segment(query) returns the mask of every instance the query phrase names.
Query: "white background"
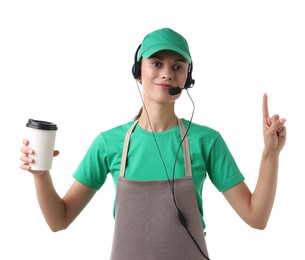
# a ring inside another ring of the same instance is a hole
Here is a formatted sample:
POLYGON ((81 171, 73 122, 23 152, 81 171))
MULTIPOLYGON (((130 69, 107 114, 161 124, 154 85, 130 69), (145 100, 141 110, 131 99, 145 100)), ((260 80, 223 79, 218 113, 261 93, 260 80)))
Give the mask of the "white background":
MULTIPOLYGON (((189 43, 194 63, 193 77, 196 81, 194 88, 189 91, 196 105, 194 121, 214 128, 221 132, 242 171, 251 190, 255 187, 263 144, 261 120, 262 93, 268 93, 270 114, 278 113, 287 119, 287 142, 281 154, 277 196, 267 229, 261 231, 252 229, 242 222, 218 191, 207 180, 204 190, 204 205, 208 246, 211 259, 269 259, 304 259, 304 166, 304 144, 305 30, 305 9, 302 0, 276 1, 200 1, 194 0, 156 1, 31 1, 2 0, 0 4, 0 91, 1 135, 0 234, 1 242, 0 259, 10 260, 14 259, 108 259, 111 247, 113 224, 112 214, 114 194, 112 179, 108 178, 105 185, 78 218, 67 230, 53 234, 45 223, 37 203, 32 175, 20 170, 20 149, 25 133, 25 124, 29 118, 51 121, 58 124, 56 147, 62 153, 54 160, 52 173, 54 184, 59 194, 63 195, 73 180, 72 174, 95 136, 100 132, 131 120, 141 106, 141 101, 131 71, 135 50, 148 32, 164 27, 170 27, 184 35, 189 43)), ((180 117, 190 118, 192 106, 185 91, 177 104, 177 112, 180 117)))

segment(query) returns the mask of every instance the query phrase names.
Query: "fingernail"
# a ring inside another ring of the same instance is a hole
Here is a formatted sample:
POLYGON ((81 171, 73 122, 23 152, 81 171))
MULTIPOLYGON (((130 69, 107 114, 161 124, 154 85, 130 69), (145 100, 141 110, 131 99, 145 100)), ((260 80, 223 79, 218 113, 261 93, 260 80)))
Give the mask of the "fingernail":
POLYGON ((286 120, 287 119, 283 118, 281 119, 280 120, 281 125, 282 124, 286 122, 286 120))

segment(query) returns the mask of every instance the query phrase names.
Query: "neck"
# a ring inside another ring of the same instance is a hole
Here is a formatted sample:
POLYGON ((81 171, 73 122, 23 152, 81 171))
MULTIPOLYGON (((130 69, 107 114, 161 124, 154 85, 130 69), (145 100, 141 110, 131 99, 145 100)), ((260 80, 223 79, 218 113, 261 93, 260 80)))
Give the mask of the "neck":
POLYGON ((144 129, 148 131, 159 132, 161 132, 169 129, 173 127, 177 124, 177 116, 175 115, 174 108, 174 103, 173 103, 169 105, 147 104, 143 108, 141 116, 140 116, 138 124, 144 129))

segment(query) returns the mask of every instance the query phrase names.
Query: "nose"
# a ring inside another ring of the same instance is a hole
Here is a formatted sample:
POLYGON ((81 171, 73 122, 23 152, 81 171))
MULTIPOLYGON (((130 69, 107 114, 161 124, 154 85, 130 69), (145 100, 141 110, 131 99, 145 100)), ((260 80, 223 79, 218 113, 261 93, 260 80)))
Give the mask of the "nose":
POLYGON ((173 73, 170 67, 168 66, 164 66, 163 70, 162 71, 162 79, 172 80, 173 78, 173 73))

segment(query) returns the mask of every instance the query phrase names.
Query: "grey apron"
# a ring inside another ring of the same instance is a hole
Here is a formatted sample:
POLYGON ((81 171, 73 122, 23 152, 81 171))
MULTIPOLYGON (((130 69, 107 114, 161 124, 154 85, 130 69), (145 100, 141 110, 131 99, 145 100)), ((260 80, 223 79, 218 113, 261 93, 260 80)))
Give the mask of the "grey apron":
MULTIPOLYGON (((137 120, 129 130, 126 135, 122 156, 121 169, 117 187, 116 206, 116 214, 111 256, 110 260, 198 260, 206 259, 202 254, 188 232, 189 231, 206 256, 208 255, 206 244, 196 197, 195 189, 192 176, 189 148, 187 135, 183 142, 183 147, 186 176, 182 178, 175 179, 174 192, 178 208, 182 211, 187 224, 188 230, 179 222, 178 212, 173 199, 173 195, 168 180, 146 181, 141 181, 131 180, 124 178, 126 161, 130 137, 133 130, 137 123, 137 120)), ((181 120, 178 119, 181 135, 183 137, 185 133, 185 128, 181 120)))

